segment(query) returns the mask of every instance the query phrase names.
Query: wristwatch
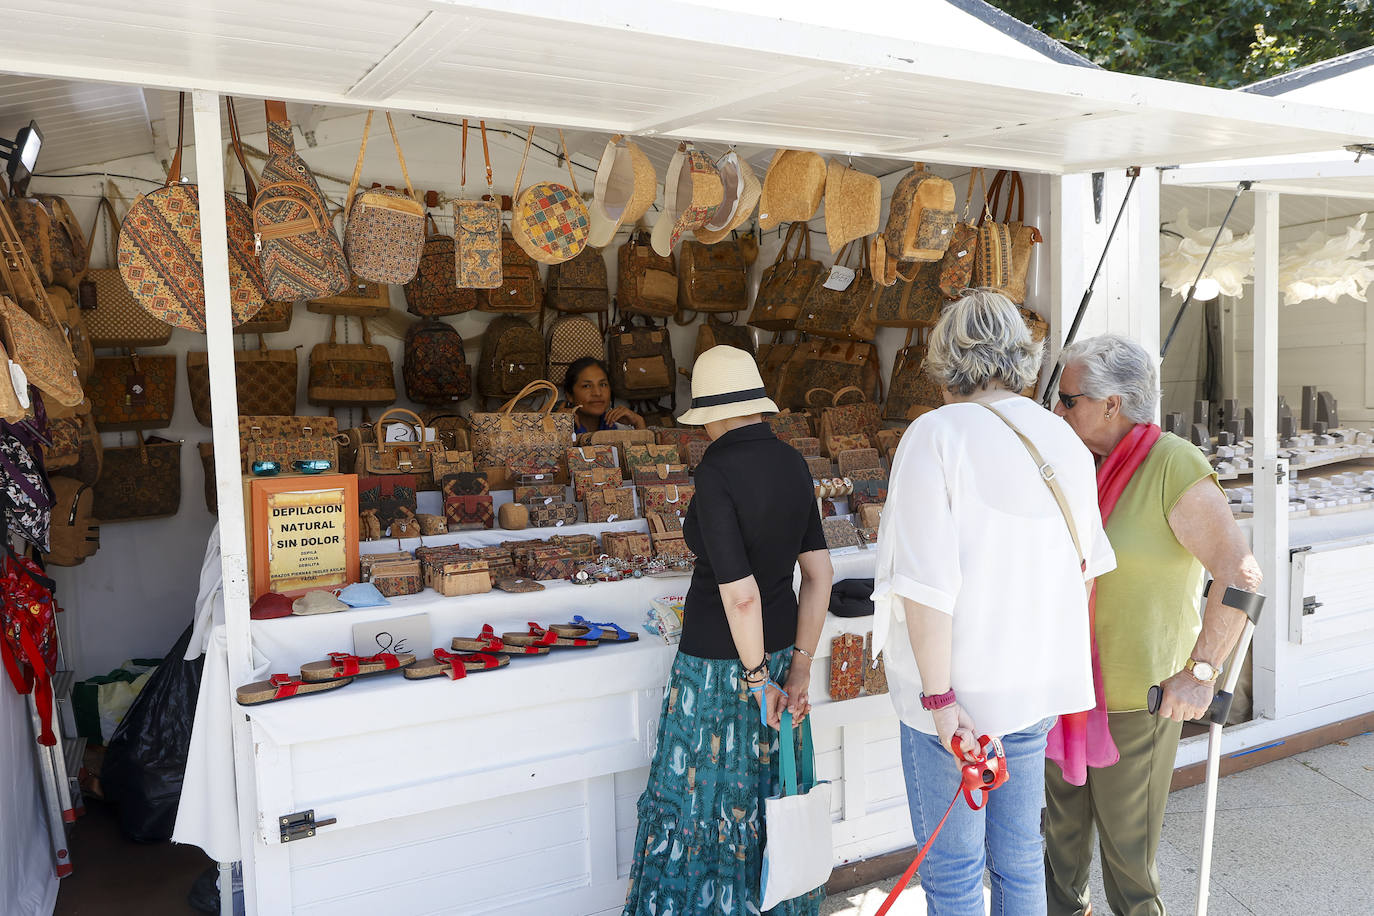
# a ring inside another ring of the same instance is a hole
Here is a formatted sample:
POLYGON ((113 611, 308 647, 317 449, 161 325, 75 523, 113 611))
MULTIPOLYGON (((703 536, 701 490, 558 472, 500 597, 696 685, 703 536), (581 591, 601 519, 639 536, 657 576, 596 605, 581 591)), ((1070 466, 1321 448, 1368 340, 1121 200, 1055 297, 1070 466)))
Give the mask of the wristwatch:
POLYGON ((1195 679, 1204 684, 1211 684, 1216 681, 1221 672, 1220 668, 1207 662, 1195 659, 1190 657, 1184 667, 1195 679))

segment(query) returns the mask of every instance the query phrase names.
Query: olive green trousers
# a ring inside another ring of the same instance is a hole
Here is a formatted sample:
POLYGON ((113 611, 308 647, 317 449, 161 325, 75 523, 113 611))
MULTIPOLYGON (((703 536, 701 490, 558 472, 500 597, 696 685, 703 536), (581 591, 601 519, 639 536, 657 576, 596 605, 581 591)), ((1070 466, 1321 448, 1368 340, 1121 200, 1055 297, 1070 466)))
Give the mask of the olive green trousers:
POLYGON ((1089 768, 1086 786, 1073 786, 1063 779, 1059 764, 1046 760, 1045 866, 1049 916, 1083 916, 1089 904, 1088 885, 1095 833, 1099 844, 1107 902, 1115 916, 1164 916, 1156 858, 1182 723, 1140 712, 1109 713, 1109 728, 1121 757, 1117 764, 1104 768, 1089 768))

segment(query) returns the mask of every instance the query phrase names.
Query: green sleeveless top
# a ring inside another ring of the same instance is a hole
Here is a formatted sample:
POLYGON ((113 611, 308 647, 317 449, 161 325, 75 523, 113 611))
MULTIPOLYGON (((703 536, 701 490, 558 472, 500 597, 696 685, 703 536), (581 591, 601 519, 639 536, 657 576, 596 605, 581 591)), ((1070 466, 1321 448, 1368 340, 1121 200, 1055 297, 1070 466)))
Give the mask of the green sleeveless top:
POLYGON ((1197 446, 1167 432, 1154 445, 1121 496, 1105 528, 1117 558, 1117 569, 1098 578, 1095 626, 1108 712, 1145 710, 1148 688, 1179 671, 1188 659, 1200 630, 1199 596, 1203 570, 1201 563, 1178 542, 1167 520, 1183 493, 1208 476, 1219 489, 1215 472, 1197 446))

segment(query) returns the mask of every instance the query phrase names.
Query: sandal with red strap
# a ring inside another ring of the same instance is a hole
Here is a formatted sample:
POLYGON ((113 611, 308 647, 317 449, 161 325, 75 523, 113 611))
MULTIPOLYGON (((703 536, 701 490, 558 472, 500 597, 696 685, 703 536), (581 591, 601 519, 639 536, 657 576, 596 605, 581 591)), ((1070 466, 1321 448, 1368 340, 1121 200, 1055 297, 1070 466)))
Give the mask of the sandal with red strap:
POLYGON ((353 677, 345 677, 328 681, 308 682, 287 674, 274 674, 266 681, 251 683, 238 688, 236 692, 238 704, 248 706, 274 702, 308 694, 333 690, 351 683, 353 677))
POLYGON ((315 682, 332 680, 345 677, 355 677, 379 674, 405 667, 414 663, 416 656, 411 653, 381 653, 372 656, 362 657, 347 653, 336 652, 329 654, 328 660, 307 663, 301 667, 301 677, 304 681, 315 682))
POLYGON ((546 646, 534 645, 518 646, 506 643, 501 637, 496 636, 493 627, 489 624, 484 626, 477 638, 454 637, 451 642, 451 647, 454 651, 463 652, 497 653, 510 656, 527 655, 547 655, 550 649, 546 646))
POLYGON ((433 658, 419 660, 404 670, 404 676, 408 679, 426 679, 447 675, 453 680, 463 679, 469 671, 493 670, 508 666, 510 662, 509 657, 482 653, 451 653, 441 648, 434 649, 433 658))
POLYGON ((590 648, 599 645, 599 640, 580 638, 561 637, 554 629, 547 629, 534 622, 528 622, 528 631, 524 633, 506 633, 501 636, 503 642, 516 646, 538 646, 554 648, 590 648))

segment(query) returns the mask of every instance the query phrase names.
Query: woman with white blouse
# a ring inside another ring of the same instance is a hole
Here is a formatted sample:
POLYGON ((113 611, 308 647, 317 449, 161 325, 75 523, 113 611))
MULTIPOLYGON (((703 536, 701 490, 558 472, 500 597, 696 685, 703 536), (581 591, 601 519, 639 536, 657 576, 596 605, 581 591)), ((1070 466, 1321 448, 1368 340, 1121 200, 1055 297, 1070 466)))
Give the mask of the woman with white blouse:
POLYGON ((991 869, 992 916, 1033 916, 1046 912, 1040 821, 1046 736, 1057 715, 1086 710, 1094 705, 1087 594, 1093 578, 1114 568, 1116 562, 1098 513, 1093 457, 1065 422, 1018 393, 1036 380, 1041 354, 1014 305, 1000 294, 976 289, 946 308, 931 335, 925 371, 943 390, 946 405, 918 417, 904 434, 894 460, 880 537, 875 586, 875 650, 884 649, 892 701, 900 719, 902 758, 916 843, 924 844, 959 787, 962 759, 951 746, 956 735, 966 753, 982 734, 1002 738, 1010 779, 990 795, 981 812, 958 803, 919 871, 931 916, 980 916, 984 913, 983 874, 991 869), (1041 471, 1043 465, 1062 491, 1063 508, 1041 471))

